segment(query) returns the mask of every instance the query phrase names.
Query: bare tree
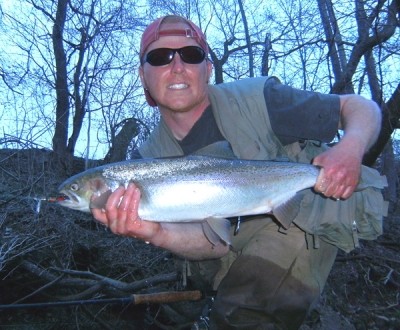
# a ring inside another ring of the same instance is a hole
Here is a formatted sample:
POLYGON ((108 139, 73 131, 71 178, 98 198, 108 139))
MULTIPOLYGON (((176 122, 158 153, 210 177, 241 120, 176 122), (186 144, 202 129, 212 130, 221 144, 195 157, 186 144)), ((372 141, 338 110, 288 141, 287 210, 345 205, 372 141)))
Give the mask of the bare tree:
MULTIPOLYGON (((55 115, 52 148, 56 155, 61 159, 74 155, 77 143, 82 144, 86 137, 81 134, 84 126, 99 129, 110 134, 118 134, 118 129, 107 129, 116 126, 126 118, 136 116, 145 124, 142 92, 135 70, 137 63, 136 57, 138 50, 135 40, 138 36, 137 32, 144 24, 135 18, 134 1, 119 1, 111 3, 103 3, 97 0, 85 1, 75 1, 61 0, 51 3, 40 0, 20 0, 20 4, 23 8, 21 15, 6 14, 8 21, 18 37, 14 39, 17 46, 21 51, 24 65, 19 68, 20 76, 26 78, 25 90, 42 88, 47 94, 41 102, 49 109, 49 104, 54 103, 55 115), (124 48, 120 48, 122 39, 124 48), (107 121, 101 125, 102 119, 107 121)), ((106 140, 99 134, 105 143, 111 146, 114 136, 106 135, 106 140)), ((47 130, 53 130, 49 120, 47 130)), ((96 137, 92 129, 91 135, 96 137)), ((134 130, 136 136, 139 130, 134 130)))
POLYGON ((342 39, 337 21, 334 15, 334 10, 332 0, 318 0, 323 24, 330 51, 329 56, 333 65, 335 77, 335 82, 332 87, 332 92, 337 93, 345 93, 354 92, 353 81, 357 68, 361 65, 362 58, 365 58, 365 70, 367 74, 369 85, 369 90, 374 100, 381 105, 383 116, 382 129, 378 141, 365 158, 365 163, 371 165, 382 151, 385 145, 389 139, 400 117, 400 92, 399 85, 393 91, 388 101, 384 101, 382 89, 384 82, 382 78, 378 76, 374 54, 380 54, 384 46, 395 33, 398 26, 398 17, 400 9, 400 2, 396 0, 390 1, 367 2, 358 0, 354 0, 354 15, 358 33, 357 38, 352 44, 352 48, 347 59, 343 46, 345 43, 342 39))
MULTIPOLYGON (((24 61, 14 61, 14 70, 4 67, 3 80, 12 76, 8 73, 19 73, 19 83, 9 84, 14 87, 24 83, 25 101, 21 100, 17 107, 32 116, 32 102, 35 98, 36 117, 22 126, 30 135, 43 137, 46 131, 52 131, 54 124, 53 150, 59 153, 74 154, 78 142, 81 146, 85 138, 81 129, 90 129, 93 138, 93 124, 106 134, 99 133, 97 138, 110 147, 118 130, 113 128, 128 118, 135 117, 141 123, 146 123, 145 116, 153 118, 154 113, 145 106, 141 88, 135 70, 139 65, 137 57, 140 34, 145 25, 153 19, 162 15, 175 13, 192 19, 206 32, 210 46, 210 56, 214 64, 215 83, 261 74, 275 75, 295 87, 335 93, 368 93, 386 109, 382 135, 369 163, 377 156, 397 124, 397 83, 387 62, 398 61, 398 1, 349 1, 344 3, 331 0, 321 0, 317 2, 285 1, 248 3, 234 0, 148 1, 147 6, 134 6, 135 0, 108 3, 97 0, 67 1, 19 0, 24 6, 23 14, 28 5, 30 16, 4 16, 14 31, 15 45, 25 57, 24 61), (54 118, 45 110, 53 106, 56 114, 54 118)), ((147 127, 151 128, 154 123, 150 121, 147 127)))
MULTIPOLYGON (((67 157, 67 148, 66 144, 68 136, 69 108, 69 93, 67 67, 67 59, 64 47, 64 32, 67 14, 68 0, 59 0, 57 4, 56 14, 53 27, 52 36, 55 62, 56 66, 55 79, 56 105, 56 116, 55 131, 53 137, 53 151, 61 158, 67 157)), ((44 8, 38 8, 44 13, 44 8)), ((51 17, 49 13, 45 14, 51 17)), ((33 5, 36 6, 36 5, 33 1, 33 5)))
POLYGON ((238 4, 240 9, 240 12, 244 28, 245 37, 246 43, 248 50, 249 71, 249 77, 254 77, 254 66, 253 53, 251 45, 251 41, 249 29, 248 25, 245 11, 242 0, 238 0, 238 4))

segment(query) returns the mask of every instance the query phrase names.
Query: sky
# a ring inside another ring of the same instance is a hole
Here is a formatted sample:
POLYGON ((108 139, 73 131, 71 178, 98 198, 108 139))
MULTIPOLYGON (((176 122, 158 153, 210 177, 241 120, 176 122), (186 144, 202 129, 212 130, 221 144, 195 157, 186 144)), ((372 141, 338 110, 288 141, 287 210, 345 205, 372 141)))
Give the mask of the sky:
MULTIPOLYGON (((38 98, 35 99, 32 95, 25 94, 23 99, 19 99, 16 104, 11 94, 5 95, 4 92, 0 103, 0 129, 3 134, 0 133, 0 148, 9 147, 28 147, 51 148, 52 142, 52 129, 54 125, 54 111, 48 108, 41 111, 37 111, 39 102, 43 103, 42 107, 53 107, 52 99, 43 94, 38 98), (8 143, 4 143, 4 138, 21 138, 21 144, 8 143), (33 140, 35 144, 29 145, 33 140)), ((89 125, 87 119, 84 123, 77 148, 76 155, 92 158, 102 158, 108 150, 108 145, 104 136, 100 136, 106 131, 104 127, 97 130, 97 124, 103 119, 101 114, 93 113, 91 119, 91 124, 89 125)), ((6 39, 6 35, 0 32, 0 48, 3 47, 2 52, 13 53, 17 57, 18 48, 9 46, 10 42, 6 39)), ((5 13, 15 9, 15 4, 24 3, 18 0, 0 0, 0 6, 5 13)), ((245 65, 239 61, 229 63, 229 69, 240 76, 242 70, 245 65)), ((290 80, 290 71, 280 70, 277 75, 281 78, 286 78, 290 80)), ((307 54, 309 61, 314 56, 316 61, 319 59, 312 52, 307 54)), ((262 13, 258 9, 253 15, 250 21, 262 13)), ((392 57, 393 64, 392 67, 399 65, 398 60, 392 57)), ((136 68, 132 68, 132 76, 137 76, 136 68)), ((274 45, 274 51, 280 51, 279 45, 274 45)), ((315 79, 323 79, 323 77, 318 77, 315 79)), ((287 67, 292 64, 287 62, 287 67)), ((153 112, 152 108, 147 111, 153 112)), ((0 65, 2 64, 0 54, 0 65)), ((143 96, 138 95, 142 98, 143 103, 143 96)), ((213 42, 217 42, 210 38, 213 42)))

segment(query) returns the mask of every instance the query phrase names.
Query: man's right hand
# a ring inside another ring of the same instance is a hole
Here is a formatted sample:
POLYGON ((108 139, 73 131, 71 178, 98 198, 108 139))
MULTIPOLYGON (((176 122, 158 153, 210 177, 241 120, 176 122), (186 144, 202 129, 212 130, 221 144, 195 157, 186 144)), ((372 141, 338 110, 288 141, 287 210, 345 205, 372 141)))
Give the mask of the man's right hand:
POLYGON ((198 222, 176 223, 163 222, 162 224, 157 222, 142 220, 138 214, 138 208, 140 200, 140 190, 132 183, 126 188, 120 187, 109 196, 104 209, 92 208, 92 213, 95 219, 107 226, 115 234, 136 238, 168 250, 173 253, 192 260, 202 260, 221 257, 229 252, 229 246, 221 242, 214 244, 210 243, 204 234, 202 224, 198 222))
POLYGON ((140 219, 138 212, 138 208, 140 200, 140 190, 131 182, 126 189, 122 186, 115 190, 110 196, 107 201, 104 209, 93 208, 92 213, 95 219, 109 228, 115 234, 141 239, 148 242, 152 240, 162 229, 160 224, 156 222, 147 221, 140 219))

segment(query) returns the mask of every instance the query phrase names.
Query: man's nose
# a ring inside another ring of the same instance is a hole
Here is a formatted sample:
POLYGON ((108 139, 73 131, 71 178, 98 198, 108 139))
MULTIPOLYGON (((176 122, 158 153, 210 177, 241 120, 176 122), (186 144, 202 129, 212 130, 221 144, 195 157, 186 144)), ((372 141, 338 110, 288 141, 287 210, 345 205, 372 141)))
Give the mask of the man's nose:
POLYGON ((174 55, 173 59, 171 63, 172 69, 175 72, 180 72, 184 70, 185 66, 185 64, 183 60, 182 60, 180 55, 176 52, 174 55))

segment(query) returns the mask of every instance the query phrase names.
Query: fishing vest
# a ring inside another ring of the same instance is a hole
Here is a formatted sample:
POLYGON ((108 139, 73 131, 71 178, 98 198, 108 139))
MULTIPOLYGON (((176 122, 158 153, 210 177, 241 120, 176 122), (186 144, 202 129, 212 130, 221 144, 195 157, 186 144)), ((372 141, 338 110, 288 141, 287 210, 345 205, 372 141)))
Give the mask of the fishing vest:
MULTIPOLYGON (((310 163, 315 156, 326 150, 328 146, 317 141, 298 142, 283 146, 273 131, 270 122, 264 96, 264 85, 269 77, 261 77, 240 80, 233 82, 209 86, 209 97, 215 119, 222 134, 230 144, 234 153, 238 158, 260 160, 288 159, 295 162, 310 163)), ((347 252, 359 246, 359 239, 373 240, 382 234, 382 218, 387 215, 388 204, 383 200, 381 190, 387 185, 386 178, 380 175, 376 170, 363 166, 361 172, 360 184, 361 190, 354 193, 349 199, 338 201, 328 198, 316 193, 311 188, 300 192, 303 196, 301 201, 300 210, 295 218, 290 220, 306 232, 314 236, 314 247, 318 247, 319 239, 335 245, 347 252)), ((182 150, 162 118, 159 124, 152 133, 149 138, 138 150, 144 158, 164 157, 183 155, 182 150)), ((284 223, 282 227, 288 227, 291 223, 284 223)))

